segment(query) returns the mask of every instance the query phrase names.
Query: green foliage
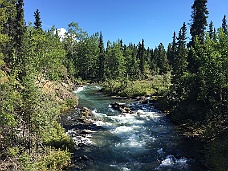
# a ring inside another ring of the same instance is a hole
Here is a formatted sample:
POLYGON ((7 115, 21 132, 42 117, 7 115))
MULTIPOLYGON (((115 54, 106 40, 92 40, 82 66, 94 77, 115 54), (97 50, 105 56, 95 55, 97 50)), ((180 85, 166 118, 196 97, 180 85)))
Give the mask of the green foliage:
POLYGON ((54 26, 51 30, 47 32, 43 32, 35 29, 29 25, 25 44, 27 48, 26 53, 24 58, 26 59, 23 64, 24 66, 29 65, 34 71, 32 72, 42 73, 45 77, 50 79, 53 80, 58 80, 62 77, 64 76, 63 60, 66 54, 63 46, 59 39, 55 37, 55 30, 54 26))
POLYGON ((66 151, 62 151, 59 149, 57 150, 50 150, 48 154, 43 158, 42 158, 35 164, 38 171, 39 170, 61 170, 68 165, 70 161, 70 157, 71 155, 70 153, 66 151))
MULTIPOLYGON (((194 47, 191 47, 188 55, 189 59, 188 70, 182 74, 174 83, 171 90, 172 94, 169 95, 171 111, 173 112, 173 117, 176 121, 181 122, 186 122, 188 119, 194 122, 211 123, 216 122, 217 128, 218 129, 214 129, 213 134, 217 132, 219 127, 222 127, 226 125, 227 109, 227 89, 227 72, 227 61, 228 57, 226 51, 228 45, 227 36, 221 28, 216 36, 218 40, 211 39, 209 35, 206 36, 205 43, 201 44, 200 40, 196 37, 194 47)), ((208 132, 210 129, 208 125, 208 132)))
POLYGON ((109 94, 114 95, 118 95, 122 97, 128 97, 128 98, 140 96, 145 96, 150 95, 161 96, 169 89, 170 83, 170 74, 166 74, 168 75, 159 75, 151 77, 150 80, 135 81, 123 80, 117 81, 119 80, 108 80, 102 84, 103 88, 103 91, 109 94))
POLYGON ((12 85, 8 85, 7 83, 3 83, 5 84, 1 84, 0 87, 1 91, 0 92, 1 99, 0 110, 0 126, 2 129, 3 131, 4 127, 13 126, 17 125, 16 116, 15 114, 17 110, 18 110, 21 103, 20 99, 20 94, 14 90, 12 85))
POLYGON ((76 99, 68 98, 67 97, 66 102, 68 107, 71 107, 76 105, 77 104, 77 100, 76 99))
POLYGON ((106 74, 107 78, 114 79, 123 78, 125 75, 125 69, 124 64, 125 66, 125 60, 123 54, 122 47, 121 47, 119 42, 115 43, 113 43, 113 44, 110 48, 108 52, 106 66, 106 74))
POLYGON ((32 156, 29 154, 25 152, 24 153, 20 155, 18 160, 23 170, 28 171, 35 171, 40 170, 44 171, 53 170, 61 170, 69 164, 71 154, 66 150, 67 151, 63 151, 59 149, 57 150, 49 148, 46 148, 40 156, 38 156, 32 160, 31 159, 32 156))
MULTIPOLYGON (((69 137, 65 134, 65 131, 57 121, 62 103, 65 103, 70 106, 77 101, 69 98, 64 102, 58 102, 50 93, 44 91, 45 81, 55 80, 64 81, 68 80, 68 74, 65 65, 66 52, 64 48, 64 45, 56 35, 54 26, 50 31, 45 32, 41 29, 34 28, 30 25, 26 27, 24 23, 23 4, 23 0, 15 1, 9 1, 1 0, 0 15, 0 69, 0 130, 1 142, 0 147, 1 153, 1 157, 6 157, 6 163, 10 160, 20 170, 60 170, 68 164, 71 155, 66 149, 73 150, 73 144, 69 137)), ((41 27, 41 22, 38 22, 36 26, 41 27)))
MULTIPOLYGON (((226 15, 223 19, 222 27, 216 32, 212 22, 209 27, 209 35, 205 31, 207 24, 207 0, 195 0, 192 9, 192 22, 189 30, 192 36, 187 49, 186 34, 187 29, 184 23, 179 32, 178 37, 174 31, 173 40, 166 50, 162 42, 155 49, 145 48, 143 39, 137 46, 132 44, 124 45, 122 39, 112 43, 108 40, 105 50, 102 33, 89 36, 86 32, 81 29, 78 24, 73 22, 68 25, 68 30, 64 37, 60 38, 56 32, 56 28, 52 27, 50 31, 42 31, 41 26, 40 14, 38 10, 34 13, 35 19, 34 25, 25 26, 23 4, 23 0, 0 0, 1 5, 0 12, 0 123, 1 155, 12 161, 22 170, 61 170, 69 163, 70 155, 67 149, 72 150, 74 144, 57 121, 59 117, 60 110, 71 107, 76 104, 76 100, 68 96, 62 97, 61 93, 45 85, 49 81, 67 82, 69 78, 74 79, 81 84, 84 80, 99 81, 104 81, 103 86, 104 91, 111 94, 127 97, 143 96, 148 95, 163 96, 163 106, 165 110, 169 110, 173 120, 179 123, 186 123, 201 131, 204 137, 213 138, 212 140, 215 144, 209 144, 210 154, 216 158, 226 158, 227 147, 219 135, 225 134, 228 126, 227 111, 228 99, 228 52, 228 41, 226 15), (220 143, 221 147, 216 150, 216 143, 220 143), (170 82, 172 77, 172 86, 170 82)), ((222 160, 218 160, 219 165, 225 165, 222 160)))
POLYGON ((7 151, 8 156, 13 157, 18 155, 19 153, 19 148, 17 147, 11 147, 13 148, 8 148, 8 153, 7 151))

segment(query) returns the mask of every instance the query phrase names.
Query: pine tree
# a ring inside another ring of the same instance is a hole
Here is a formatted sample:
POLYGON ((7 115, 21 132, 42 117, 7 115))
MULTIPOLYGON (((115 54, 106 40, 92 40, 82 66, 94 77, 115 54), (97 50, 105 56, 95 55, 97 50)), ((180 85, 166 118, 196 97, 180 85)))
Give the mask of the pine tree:
POLYGON ((227 34, 228 32, 227 28, 227 24, 226 15, 224 15, 224 17, 222 21, 222 27, 225 34, 227 34))
POLYGON ((191 18, 192 16, 192 21, 190 29, 190 34, 192 35, 192 39, 190 43, 190 45, 193 45, 194 40, 196 36, 198 36, 202 44, 204 41, 204 32, 206 28, 207 24, 207 20, 208 16, 207 16, 209 13, 207 9, 207 0, 195 0, 193 5, 192 6, 192 13, 191 18))
POLYGON ((37 29, 41 29, 42 27, 42 22, 40 17, 40 13, 38 9, 34 12, 35 21, 34 24, 34 28, 37 29))

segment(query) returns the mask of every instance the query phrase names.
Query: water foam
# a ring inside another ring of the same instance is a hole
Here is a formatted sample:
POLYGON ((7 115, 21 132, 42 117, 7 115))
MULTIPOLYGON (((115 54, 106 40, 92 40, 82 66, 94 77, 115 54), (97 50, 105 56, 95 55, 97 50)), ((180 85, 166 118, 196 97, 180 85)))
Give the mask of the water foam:
POLYGON ((74 93, 78 93, 84 90, 85 86, 81 86, 77 88, 74 92, 74 93))
POLYGON ((155 169, 158 170, 159 170, 163 168, 174 168, 183 169, 187 167, 188 166, 187 161, 189 161, 185 158, 184 157, 179 159, 176 158, 172 155, 167 155, 165 159, 161 161, 161 164, 155 169))

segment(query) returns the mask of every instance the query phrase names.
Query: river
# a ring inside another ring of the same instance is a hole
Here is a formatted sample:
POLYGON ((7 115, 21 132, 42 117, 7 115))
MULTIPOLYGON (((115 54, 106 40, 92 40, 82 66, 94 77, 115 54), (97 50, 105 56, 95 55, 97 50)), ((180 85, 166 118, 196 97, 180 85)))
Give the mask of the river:
MULTIPOLYGON (((100 87, 98 86, 85 86, 80 88, 75 92, 79 98, 79 107, 85 106, 92 110, 94 119, 95 119, 94 124, 100 128, 99 130, 95 131, 87 137, 87 141, 85 141, 89 147, 82 150, 76 151, 75 155, 86 155, 89 159, 88 161, 84 162, 85 166, 82 170, 87 171, 207 171, 199 163, 196 156, 189 155, 189 151, 193 150, 190 145, 183 145, 183 139, 178 135, 169 119, 163 114, 157 110, 150 104, 142 104, 136 101, 124 100, 124 101, 134 112, 133 114, 127 114, 123 115, 117 111, 110 108, 110 103, 116 102, 123 102, 122 100, 113 99, 99 91, 100 87)), ((192 154, 198 154, 193 152, 192 154)))

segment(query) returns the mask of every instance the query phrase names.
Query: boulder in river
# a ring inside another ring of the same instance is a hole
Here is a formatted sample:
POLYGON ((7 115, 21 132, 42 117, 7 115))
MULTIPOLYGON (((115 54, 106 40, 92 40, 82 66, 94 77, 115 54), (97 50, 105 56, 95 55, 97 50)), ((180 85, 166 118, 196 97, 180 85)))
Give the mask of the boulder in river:
POLYGON ((82 107, 81 111, 81 115, 82 117, 86 117, 87 118, 92 116, 92 114, 91 110, 86 107, 82 107))
POLYGON ((125 105, 125 103, 120 103, 114 102, 116 103, 111 103, 110 105, 113 109, 118 110, 122 113, 133 113, 130 108, 125 105))

